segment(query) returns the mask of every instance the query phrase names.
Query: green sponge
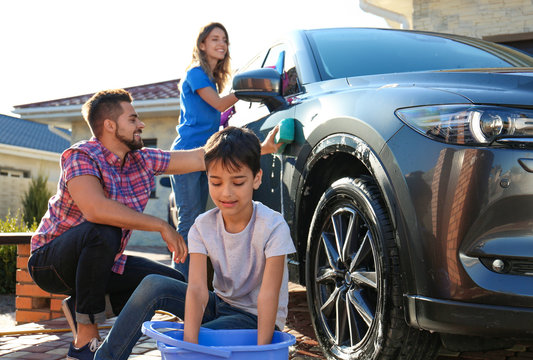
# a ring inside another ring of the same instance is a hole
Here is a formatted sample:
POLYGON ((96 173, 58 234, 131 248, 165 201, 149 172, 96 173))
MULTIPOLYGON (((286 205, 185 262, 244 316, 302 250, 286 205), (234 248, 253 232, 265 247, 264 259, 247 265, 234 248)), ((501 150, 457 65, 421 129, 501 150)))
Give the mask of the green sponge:
POLYGON ((294 140, 295 126, 293 118, 284 118, 279 124, 279 130, 275 137, 275 143, 283 143, 283 145, 278 149, 277 153, 281 153, 285 150, 286 144, 292 143, 294 140))

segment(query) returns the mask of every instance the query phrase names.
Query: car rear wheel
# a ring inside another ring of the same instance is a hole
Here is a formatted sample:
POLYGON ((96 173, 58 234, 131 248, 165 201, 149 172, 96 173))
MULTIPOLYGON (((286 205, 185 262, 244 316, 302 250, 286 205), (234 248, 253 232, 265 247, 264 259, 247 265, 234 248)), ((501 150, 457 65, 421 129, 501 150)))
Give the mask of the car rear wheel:
POLYGON ((434 358, 439 345, 438 335, 408 327, 404 319, 398 252, 391 223, 379 190, 371 178, 365 177, 359 179, 343 178, 333 183, 322 196, 314 212, 308 244, 306 261, 307 293, 312 322, 318 339, 326 356, 335 359, 421 359, 428 360, 434 358))

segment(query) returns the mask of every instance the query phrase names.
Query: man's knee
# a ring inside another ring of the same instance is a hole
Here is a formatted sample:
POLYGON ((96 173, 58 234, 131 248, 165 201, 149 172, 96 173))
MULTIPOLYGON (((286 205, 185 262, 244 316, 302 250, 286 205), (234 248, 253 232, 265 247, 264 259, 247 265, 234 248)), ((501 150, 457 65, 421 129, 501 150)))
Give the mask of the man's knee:
POLYGON ((114 254, 117 253, 121 246, 122 240, 122 229, 117 227, 108 225, 92 223, 86 224, 91 228, 90 234, 91 234, 90 238, 91 244, 89 245, 99 245, 106 248, 110 252, 114 254))

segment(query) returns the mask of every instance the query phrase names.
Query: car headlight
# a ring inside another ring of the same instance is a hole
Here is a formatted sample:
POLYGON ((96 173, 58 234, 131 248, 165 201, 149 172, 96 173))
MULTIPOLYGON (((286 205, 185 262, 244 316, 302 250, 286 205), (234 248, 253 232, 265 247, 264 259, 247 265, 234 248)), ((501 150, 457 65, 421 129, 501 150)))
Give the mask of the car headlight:
POLYGON ((453 105, 436 105, 399 109, 395 112, 398 118, 415 130, 432 139, 448 143, 464 145, 478 145, 489 144, 501 138, 521 138, 533 136, 533 110, 529 110, 492 106, 460 104, 453 105))

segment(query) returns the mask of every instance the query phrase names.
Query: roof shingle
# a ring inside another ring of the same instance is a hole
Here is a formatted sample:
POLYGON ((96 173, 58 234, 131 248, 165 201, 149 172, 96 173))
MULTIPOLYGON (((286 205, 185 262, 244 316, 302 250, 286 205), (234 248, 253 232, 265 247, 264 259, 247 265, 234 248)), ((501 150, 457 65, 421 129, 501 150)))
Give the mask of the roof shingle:
MULTIPOLYGON (((49 130, 47 125, 0 114, 0 127, 3 131, 0 131, 0 144, 3 144, 59 153, 62 152, 70 146, 70 141, 65 139, 49 130)), ((67 135, 71 135, 71 131, 60 129, 67 135)))
MULTIPOLYGON (((155 100, 173 98, 179 98, 180 94, 177 85, 180 79, 175 79, 166 81, 125 88, 125 90, 129 91, 135 101, 148 100, 155 100)), ((77 105, 81 105, 87 101, 93 94, 86 94, 78 96, 32 103, 13 106, 17 109, 64 106, 77 105)))

